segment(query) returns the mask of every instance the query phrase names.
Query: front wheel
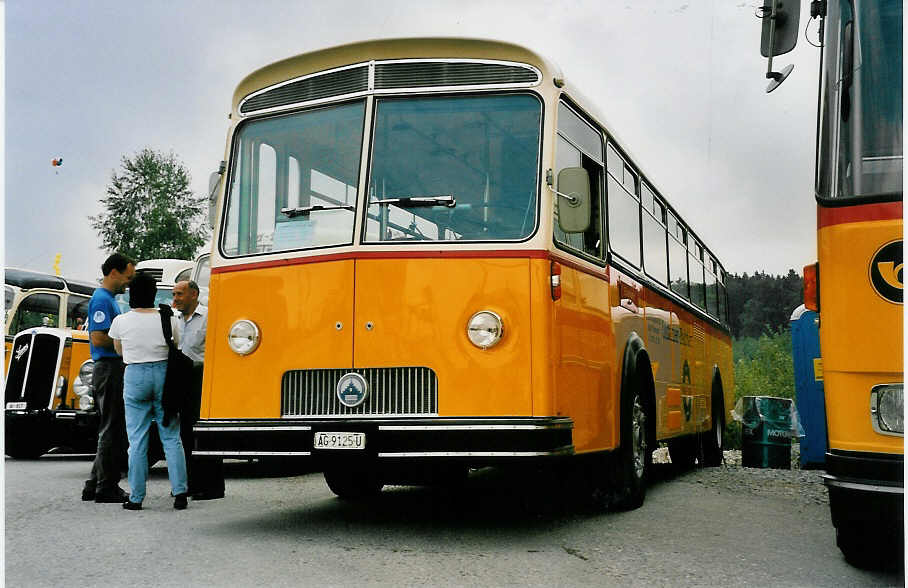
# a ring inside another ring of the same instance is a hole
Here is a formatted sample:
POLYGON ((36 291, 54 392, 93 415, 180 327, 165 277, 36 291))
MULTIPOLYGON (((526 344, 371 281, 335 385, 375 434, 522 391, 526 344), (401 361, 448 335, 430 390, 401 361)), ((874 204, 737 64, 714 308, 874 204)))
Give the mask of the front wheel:
POLYGON ((7 440, 5 446, 5 453, 10 457, 17 459, 37 459, 51 448, 47 442, 40 440, 18 440, 11 442, 7 440))
POLYGON ((885 533, 871 525, 851 521, 836 528, 836 543, 848 563, 856 567, 869 570, 898 570, 903 564, 903 539, 899 533, 885 533))
POLYGON ((384 485, 374 470, 370 468, 330 468, 325 470, 324 475, 325 480, 330 490, 341 499, 350 500, 358 500, 375 496, 380 493, 384 485))
POLYGON ((613 475, 615 482, 615 507, 622 510, 630 510, 640 507, 645 499, 647 478, 652 465, 652 449, 649 445, 648 424, 648 412, 639 392, 635 389, 629 392, 628 397, 622 401, 621 416, 621 444, 615 456, 613 475))

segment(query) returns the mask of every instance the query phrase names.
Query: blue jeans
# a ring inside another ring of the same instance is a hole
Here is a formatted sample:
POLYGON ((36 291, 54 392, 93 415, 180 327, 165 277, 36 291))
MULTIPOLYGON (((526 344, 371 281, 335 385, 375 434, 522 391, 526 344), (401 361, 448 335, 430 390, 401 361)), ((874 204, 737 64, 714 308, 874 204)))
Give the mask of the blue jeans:
POLYGON ((180 436, 180 425, 178 419, 171 419, 169 426, 161 425, 163 418, 162 397, 167 361, 163 361, 131 364, 127 365, 124 376, 124 396, 126 429, 129 442, 128 477, 131 492, 129 501, 140 504, 145 498, 148 467, 148 459, 147 454, 149 433, 152 421, 156 422, 164 451, 173 495, 186 493, 188 489, 186 463, 180 436))

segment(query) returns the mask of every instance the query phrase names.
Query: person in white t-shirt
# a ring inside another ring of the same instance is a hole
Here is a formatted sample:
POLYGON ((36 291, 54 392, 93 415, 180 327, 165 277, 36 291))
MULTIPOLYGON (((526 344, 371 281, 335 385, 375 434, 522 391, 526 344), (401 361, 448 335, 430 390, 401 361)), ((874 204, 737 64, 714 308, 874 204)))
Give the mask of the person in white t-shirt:
MULTIPOLYGON (((109 335, 114 341, 114 347, 126 363, 123 392, 127 435, 129 441, 128 464, 128 479, 131 491, 129 498, 122 506, 128 510, 141 510, 146 491, 148 438, 152 421, 156 422, 165 455, 174 501, 173 507, 179 510, 186 509, 188 487, 185 457, 181 441, 179 419, 171 419, 168 425, 163 425, 162 394, 167 365, 168 346, 163 333, 161 316, 154 306, 154 299, 157 291, 154 279, 149 274, 137 274, 130 285, 130 311, 117 316, 110 326, 109 335)), ((171 317, 172 332, 178 346, 178 319, 171 317)))

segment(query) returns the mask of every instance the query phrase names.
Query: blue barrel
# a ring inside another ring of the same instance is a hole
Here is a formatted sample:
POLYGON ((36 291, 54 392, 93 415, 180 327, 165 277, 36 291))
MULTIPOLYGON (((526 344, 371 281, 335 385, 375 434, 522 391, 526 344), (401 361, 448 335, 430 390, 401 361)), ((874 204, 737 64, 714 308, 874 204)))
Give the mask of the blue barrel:
POLYGON ((793 313, 790 320, 792 337, 792 351, 796 396, 796 404, 804 434, 800 441, 800 464, 803 469, 823 468, 825 464, 825 455, 827 448, 827 434, 823 378, 818 331, 819 315, 801 305, 793 313))

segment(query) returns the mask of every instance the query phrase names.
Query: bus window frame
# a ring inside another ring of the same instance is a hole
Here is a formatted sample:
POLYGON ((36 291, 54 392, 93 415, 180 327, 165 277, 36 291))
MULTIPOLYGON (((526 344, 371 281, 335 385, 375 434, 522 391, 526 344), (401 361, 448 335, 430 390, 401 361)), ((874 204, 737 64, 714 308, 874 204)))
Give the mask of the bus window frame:
POLYGON ((57 298, 57 303, 56 324, 50 326, 59 328, 61 317, 65 316, 65 306, 64 295, 69 293, 65 290, 55 291, 43 290, 24 292, 14 303, 15 312, 9 316, 9 336, 13 336, 27 329, 44 326, 45 325, 33 325, 26 327, 21 327, 20 313, 23 309, 23 304, 30 298, 41 296, 52 296, 57 298))
MULTIPOLYGON (((577 258, 588 262, 600 267, 606 267, 609 262, 610 251, 608 245, 608 232, 606 188, 605 184, 607 171, 606 161, 600 161, 587 152, 567 135, 560 133, 556 124, 552 142, 553 150, 557 148, 557 139, 560 137, 581 153, 581 157, 585 155, 592 161, 600 166, 600 176, 598 180, 599 190, 598 194, 600 235, 600 256, 594 256, 573 247, 568 243, 560 241, 556 238, 554 227, 556 223, 553 208, 552 221, 552 242, 556 248, 577 258)), ((561 93, 555 105, 556 110, 562 103, 576 116, 599 136, 604 158, 607 146, 607 133, 565 93, 561 93)))
POLYGON ((531 240, 538 234, 541 224, 541 187, 543 175, 543 147, 545 143, 546 101, 541 94, 531 89, 494 89, 483 91, 474 89, 466 91, 426 92, 372 92, 366 95, 369 117, 365 117, 367 124, 368 134, 364 136, 364 148, 367 152, 363 185, 357 188, 357 206, 362 200, 363 208, 362 214, 357 208, 356 213, 358 217, 356 221, 359 225, 359 241, 354 238, 355 246, 375 247, 420 245, 433 247, 463 244, 506 244, 525 243, 531 240), (379 100, 400 100, 434 98, 461 98, 509 95, 530 95, 538 101, 540 109, 540 116, 538 129, 535 206, 534 225, 526 237, 519 239, 463 240, 389 241, 385 240, 365 241, 368 220, 369 186, 374 159, 376 115, 379 100))
POLYGON ((666 276, 666 280, 670 279, 668 259, 668 208, 666 202, 650 184, 647 180, 640 179, 641 205, 642 212, 640 221, 641 227, 641 252, 642 268, 644 273, 663 287, 667 287, 668 285, 652 274, 647 266, 645 257, 647 251, 644 226, 643 222, 645 218, 644 214, 657 221, 663 230, 664 240, 664 244, 663 253, 665 261, 665 265, 664 269, 666 276), (643 194, 645 188, 649 193, 654 209, 657 205, 661 210, 661 218, 657 218, 654 210, 648 210, 643 205, 643 194))
POLYGON ((244 117, 234 128, 231 136, 227 170, 225 175, 223 204, 220 208, 217 246, 219 255, 225 259, 248 259, 330 249, 349 247, 355 244, 356 216, 361 194, 361 187, 357 185, 357 192, 352 235, 349 243, 299 248, 231 255, 225 251, 224 243, 227 235, 227 221, 231 203, 231 186, 240 167, 237 163, 238 153, 238 142, 242 129, 250 124, 274 118, 287 117, 306 112, 362 103, 363 109, 363 122, 357 179, 361 178, 362 172, 363 154, 366 147, 366 134, 368 127, 368 112, 370 95, 365 95, 335 102, 311 104, 256 116, 244 117))

